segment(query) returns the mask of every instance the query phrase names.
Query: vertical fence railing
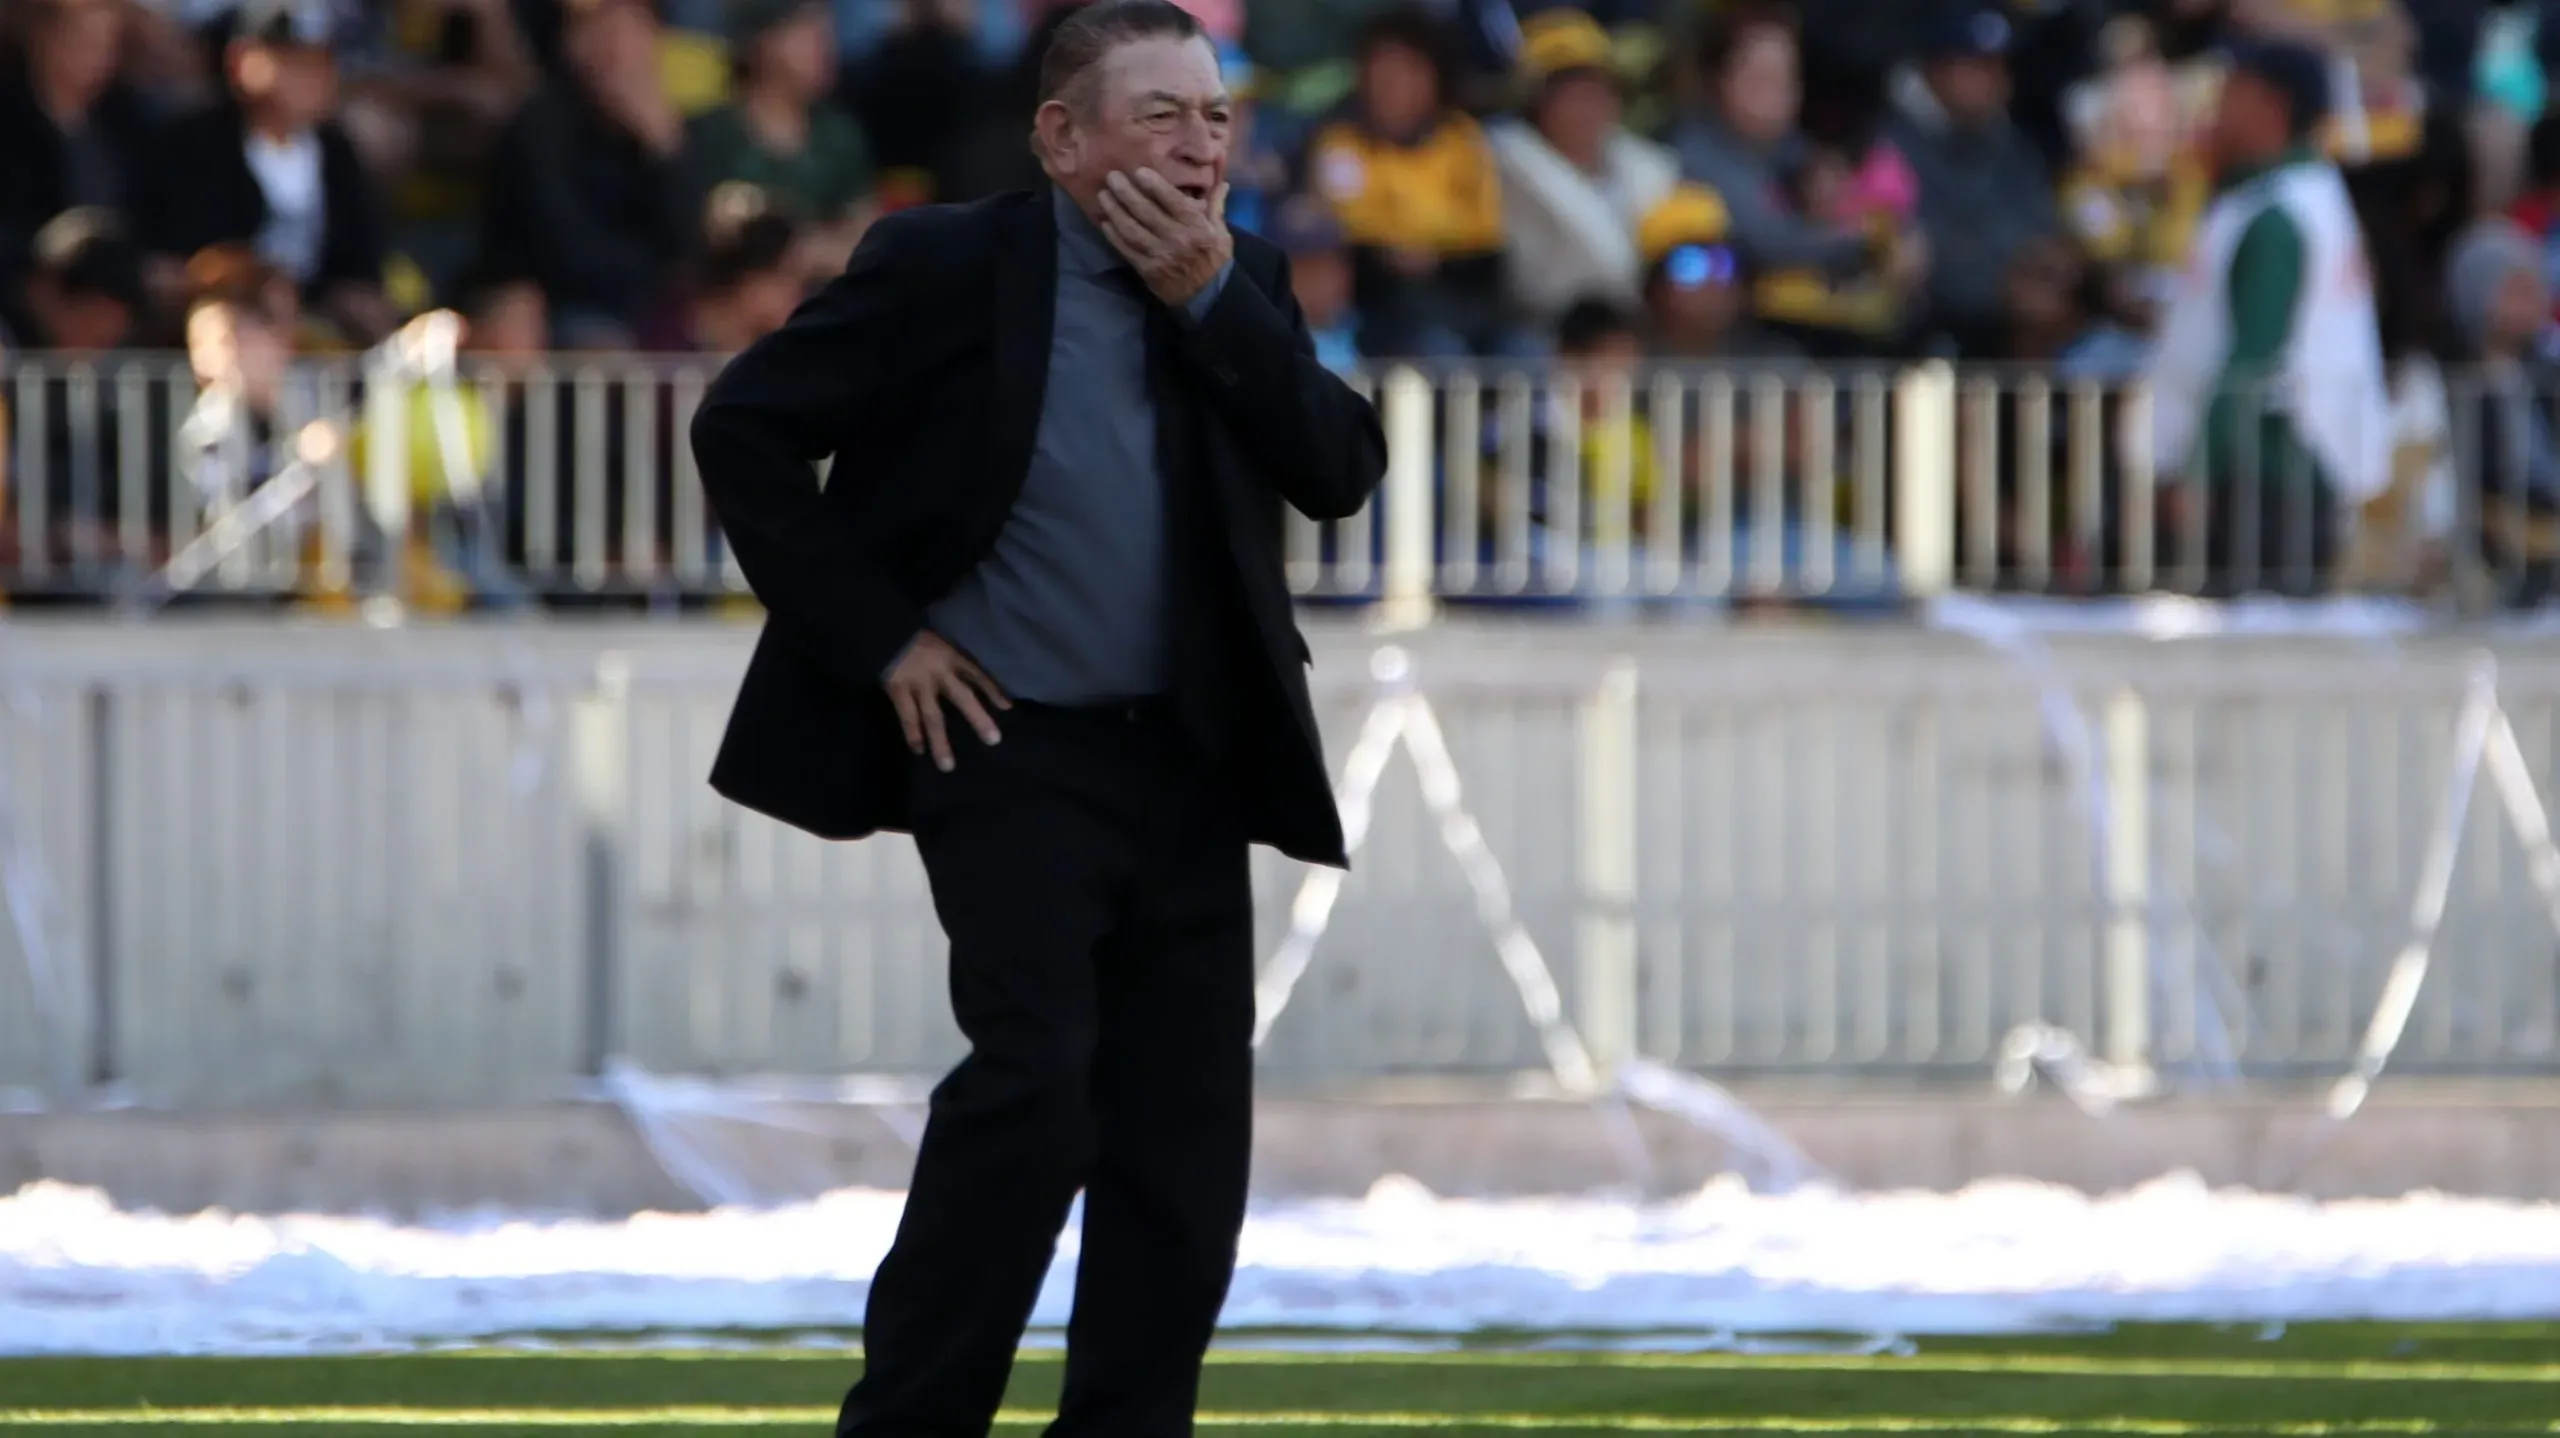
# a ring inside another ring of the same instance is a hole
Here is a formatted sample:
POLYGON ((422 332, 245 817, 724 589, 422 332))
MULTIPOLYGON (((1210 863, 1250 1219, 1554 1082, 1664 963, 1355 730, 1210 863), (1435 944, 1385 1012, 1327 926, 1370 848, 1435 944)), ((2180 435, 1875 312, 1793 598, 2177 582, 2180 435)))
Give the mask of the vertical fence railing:
MULTIPOLYGON (((2354 592, 2456 598, 2467 611, 2537 606, 2560 592, 2560 490, 2535 468, 2533 433, 2551 427, 2552 399, 2497 371, 2411 369, 2395 399, 2392 473, 2318 490, 2249 466, 2260 432, 2244 422, 2241 455, 2153 455, 2153 399, 2136 383, 2039 368, 1916 364, 1590 367, 1541 362, 1373 366, 1352 382, 1380 408, 1391 464, 1377 500, 1351 519, 1285 523, 1283 569, 1291 591, 1314 606, 1377 606, 1400 623, 1444 605, 1673 608, 1775 601, 1861 607, 1963 591, 2061 595, 2354 592)), ((421 406, 405 379, 362 357, 298 361, 270 413, 204 393, 181 358, 77 358, 13 355, 0 381, 10 476, 0 526, 0 589, 11 595, 110 596, 234 516, 319 423, 347 449, 327 462, 358 497, 357 514, 297 513, 224 550, 206 589, 287 596, 355 587, 370 593, 406 591, 412 554, 438 562, 436 545, 405 543, 473 504, 509 585, 551 600, 718 600, 746 593, 745 578, 721 538, 684 435, 717 366, 711 357, 564 355, 522 365, 464 356, 460 383, 421 406), (439 455, 448 404, 468 413, 469 493, 439 455)))

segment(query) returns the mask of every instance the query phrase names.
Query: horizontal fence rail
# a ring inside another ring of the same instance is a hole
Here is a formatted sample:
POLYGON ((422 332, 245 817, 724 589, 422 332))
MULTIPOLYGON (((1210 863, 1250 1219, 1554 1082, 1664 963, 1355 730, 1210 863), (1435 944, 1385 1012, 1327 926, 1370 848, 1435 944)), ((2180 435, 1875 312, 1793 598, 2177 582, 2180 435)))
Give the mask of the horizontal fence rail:
MULTIPOLYGON (((1666 631, 1645 627, 1484 634, 1461 622, 1416 635, 1408 646, 1473 822, 1576 1022, 1603 1058, 1636 1054, 1716 1073, 1986 1082, 2021 1029, 2049 1025, 2179 1088, 2343 1072, 2377 1010, 2446 806, 2469 655, 2366 641, 2062 639, 2037 663, 1949 633, 1666 631)), ((182 1104, 487 1101, 556 1093, 619 1056, 665 1072, 931 1073, 960 1052, 943 1000, 943 945, 908 841, 825 844, 736 809, 702 783, 747 649, 744 634, 714 623, 283 630, 220 620, 167 626, 14 625, 0 655, 0 797, 12 907, 0 933, 0 1090, 120 1085, 145 1101, 182 1104)), ((1368 838, 1263 1057, 1275 1080, 1323 1085, 1405 1073, 1495 1076, 1543 1066, 1533 1029, 1409 753, 1391 754, 1371 796, 1368 838)), ((2391 1072, 2545 1076, 2560 1065, 2560 933, 2498 803, 2470 804, 2434 955, 2391 1072)), ((2560 646, 2521 636, 2497 640, 2500 697, 2536 786, 2560 774, 2560 646)), ((1377 705, 1369 645, 1348 627, 1317 626, 1318 711, 1337 765, 1377 705)), ((1279 946, 1306 870, 1259 856, 1260 953, 1279 946)))
MULTIPOLYGON (((2560 575, 2560 495, 2536 461, 2548 400, 2493 372, 2411 370, 2387 415, 2389 472, 2306 482, 2243 421, 2239 443, 2166 475, 2150 452, 2151 404, 2134 383, 2046 369, 1922 366, 1383 367, 1354 381, 1379 404, 1393 451, 1386 487, 1363 514, 1328 524, 1292 517, 1284 536, 1287 583, 1310 604, 1673 607, 1773 600, 1858 610, 1959 590, 2071 595, 2365 592, 2456 596, 2474 608, 2540 603, 2560 575)), ((589 354, 428 372, 374 358, 300 361, 263 405, 199 386, 183 360, 17 356, 0 382, 10 439, 0 447, 0 589, 19 596, 127 597, 185 591, 314 598, 446 594, 448 601, 718 600, 748 593, 708 505, 685 438, 716 361, 589 354)), ((2243 395, 2235 408, 2255 418, 2286 406, 2243 395)))

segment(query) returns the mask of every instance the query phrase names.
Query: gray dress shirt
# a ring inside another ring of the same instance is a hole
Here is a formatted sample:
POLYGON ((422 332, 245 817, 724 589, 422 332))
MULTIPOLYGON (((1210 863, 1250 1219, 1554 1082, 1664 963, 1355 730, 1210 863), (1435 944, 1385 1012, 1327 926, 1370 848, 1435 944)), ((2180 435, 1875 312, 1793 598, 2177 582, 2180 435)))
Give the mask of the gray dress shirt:
MULTIPOLYGON (((1172 689, 1165 492, 1156 449, 1156 417, 1147 382, 1146 315, 1150 301, 1142 281, 1090 219, 1061 191, 1051 191, 1059 230, 1058 277, 1047 381, 1034 450, 1020 494, 987 558, 926 613, 929 627, 973 658, 1012 698, 1073 706, 1163 695, 1172 689)), ((1232 272, 1231 264, 1180 316, 1193 324, 1208 311, 1232 272)))

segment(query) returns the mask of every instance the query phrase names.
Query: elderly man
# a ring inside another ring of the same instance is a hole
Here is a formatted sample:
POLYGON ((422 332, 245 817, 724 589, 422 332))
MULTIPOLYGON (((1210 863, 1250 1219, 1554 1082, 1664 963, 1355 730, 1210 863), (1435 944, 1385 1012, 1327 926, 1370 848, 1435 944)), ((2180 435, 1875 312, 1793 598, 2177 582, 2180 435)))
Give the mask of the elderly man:
POLYGON ((953 1009, 972 1050, 936 1090, 899 1235, 868 1296, 865 1373, 842 1409, 843 1435, 986 1433, 1073 1197, 1085 1190, 1084 1224, 1059 1435, 1189 1433, 1201 1362, 1232 1271, 1248 1172, 1254 1006, 1247 844, 1337 866, 1346 860, 1280 564, 1281 504, 1327 519, 1359 511, 1382 473, 1385 445, 1371 408, 1316 360, 1281 254, 1222 221, 1231 102, 1200 24, 1168 0, 1106 0, 1060 26, 1043 61, 1034 141, 1050 182, 1043 191, 899 212, 872 228, 842 276, 722 374, 698 412, 692 440, 713 504, 770 618, 712 778, 729 798, 826 837, 912 831, 948 938, 953 1009), (821 489, 810 465, 831 454, 837 467, 821 489))

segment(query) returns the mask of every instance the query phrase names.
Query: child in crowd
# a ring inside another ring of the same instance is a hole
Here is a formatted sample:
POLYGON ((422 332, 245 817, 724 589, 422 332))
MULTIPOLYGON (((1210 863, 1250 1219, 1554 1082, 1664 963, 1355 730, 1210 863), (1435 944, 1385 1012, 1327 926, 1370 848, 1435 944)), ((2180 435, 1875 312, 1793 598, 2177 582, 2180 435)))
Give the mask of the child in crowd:
POLYGON ((1281 203, 1273 214, 1270 237, 1289 258, 1293 293, 1308 326, 1320 363, 1340 374, 1356 369, 1363 358, 1358 342, 1359 322, 1354 303, 1353 265, 1340 228, 1320 202, 1301 195, 1281 203))

